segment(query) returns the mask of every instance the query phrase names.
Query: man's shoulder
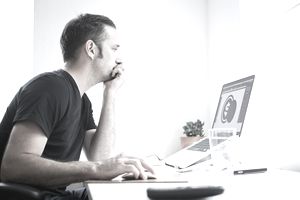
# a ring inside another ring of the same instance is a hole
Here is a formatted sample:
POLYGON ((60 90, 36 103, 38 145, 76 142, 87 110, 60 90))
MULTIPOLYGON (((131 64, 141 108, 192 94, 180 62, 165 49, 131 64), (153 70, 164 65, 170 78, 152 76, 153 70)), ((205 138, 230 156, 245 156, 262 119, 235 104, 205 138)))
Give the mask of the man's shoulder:
POLYGON ((49 72, 45 72, 35 76, 24 85, 23 88, 26 88, 31 86, 38 87, 44 87, 48 88, 53 87, 58 87, 55 89, 60 89, 60 87, 66 87, 67 85, 66 83, 68 82, 66 77, 64 75, 61 70, 56 70, 58 71, 49 72))
POLYGON ((38 75, 34 77, 25 84, 21 89, 22 93, 32 93, 40 95, 46 95, 46 94, 53 97, 58 96, 64 96, 68 94, 70 89, 70 84, 68 80, 63 73, 62 70, 57 70, 59 71, 47 72, 38 75))

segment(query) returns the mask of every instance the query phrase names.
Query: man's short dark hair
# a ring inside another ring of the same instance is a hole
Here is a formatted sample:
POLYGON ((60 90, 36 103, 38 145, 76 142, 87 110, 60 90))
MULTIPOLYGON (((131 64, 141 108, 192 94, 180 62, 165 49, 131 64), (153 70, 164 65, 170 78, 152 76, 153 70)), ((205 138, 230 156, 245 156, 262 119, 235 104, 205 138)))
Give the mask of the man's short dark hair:
POLYGON ((101 41, 105 38, 104 31, 105 26, 110 26, 116 29, 116 27, 112 20, 105 16, 100 15, 86 14, 81 14, 76 18, 67 23, 65 27, 61 36, 60 43, 62 51, 64 62, 70 61, 74 59, 76 55, 78 48, 82 45, 88 40, 93 40, 99 48, 100 54, 102 57, 101 46, 101 41))

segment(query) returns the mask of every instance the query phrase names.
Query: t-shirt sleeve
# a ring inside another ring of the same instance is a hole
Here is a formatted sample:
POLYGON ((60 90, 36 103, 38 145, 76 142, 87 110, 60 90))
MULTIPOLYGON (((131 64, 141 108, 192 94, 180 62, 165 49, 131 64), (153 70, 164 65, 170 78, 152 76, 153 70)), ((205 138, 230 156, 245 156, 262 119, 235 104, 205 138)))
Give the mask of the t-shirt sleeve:
POLYGON ((65 99, 63 95, 66 91, 64 91, 64 87, 61 87, 58 82, 52 81, 47 79, 36 80, 24 86, 19 92, 19 96, 17 109, 15 117, 13 122, 14 124, 21 121, 30 121, 38 125, 43 131, 48 138, 53 130, 56 124, 60 119, 63 112, 61 109, 63 104, 65 103, 65 99))
POLYGON ((85 93, 83 97, 83 98, 86 109, 87 107, 86 112, 87 113, 86 128, 84 129, 88 130, 92 129, 96 129, 97 127, 94 120, 93 113, 92 105, 87 95, 85 93))

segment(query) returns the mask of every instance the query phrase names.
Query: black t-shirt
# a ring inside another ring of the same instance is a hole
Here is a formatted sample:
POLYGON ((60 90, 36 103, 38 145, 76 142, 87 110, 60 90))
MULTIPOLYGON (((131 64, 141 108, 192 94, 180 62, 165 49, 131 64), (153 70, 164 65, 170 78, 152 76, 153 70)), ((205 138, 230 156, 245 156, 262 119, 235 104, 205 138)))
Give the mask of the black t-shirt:
POLYGON ((63 162, 70 161, 75 161, 79 159, 84 140, 85 132, 87 130, 96 128, 92 114, 91 102, 85 93, 81 98, 79 90, 73 78, 68 73, 62 70, 52 72, 44 73, 33 78, 20 89, 8 107, 6 112, 0 125, 0 165, 4 153, 7 142, 14 124, 21 121, 30 121, 35 123, 41 128, 48 139, 42 155, 43 157, 54 160, 63 162))

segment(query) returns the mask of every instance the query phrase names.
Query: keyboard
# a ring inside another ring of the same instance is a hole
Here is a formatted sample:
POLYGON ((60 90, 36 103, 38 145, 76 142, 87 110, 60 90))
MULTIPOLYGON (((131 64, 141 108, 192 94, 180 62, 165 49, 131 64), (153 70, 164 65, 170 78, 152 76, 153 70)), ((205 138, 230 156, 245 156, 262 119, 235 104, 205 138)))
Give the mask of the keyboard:
POLYGON ((209 140, 209 138, 207 138, 205 139, 189 148, 188 149, 188 150, 199 151, 205 152, 210 149, 209 140))
MULTIPOLYGON (((189 150, 196 151, 200 151, 205 152, 209 150, 210 149, 209 138, 207 138, 201 141, 202 142, 197 143, 189 148, 187 149, 189 150)), ((214 139, 215 146, 217 144, 219 144, 223 142, 227 140, 225 139, 214 139)))

